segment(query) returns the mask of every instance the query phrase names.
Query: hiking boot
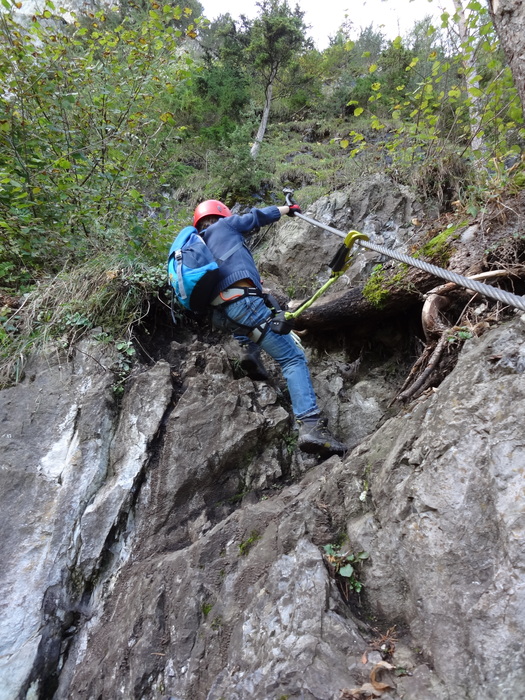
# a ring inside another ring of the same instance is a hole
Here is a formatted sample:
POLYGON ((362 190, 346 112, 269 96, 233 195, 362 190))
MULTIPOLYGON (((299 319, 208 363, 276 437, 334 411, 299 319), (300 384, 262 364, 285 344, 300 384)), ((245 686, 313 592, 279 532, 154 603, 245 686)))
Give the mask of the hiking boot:
POLYGON ((242 352, 240 362, 241 367, 252 380, 257 380, 262 381, 267 380, 269 376, 264 366, 260 356, 260 347, 254 343, 250 343, 250 344, 242 346, 242 352))
POLYGON ((298 420, 299 430, 298 447, 304 452, 311 454, 317 454, 327 457, 334 454, 343 455, 348 449, 346 445, 335 439, 328 429, 326 419, 318 418, 312 419, 298 420))

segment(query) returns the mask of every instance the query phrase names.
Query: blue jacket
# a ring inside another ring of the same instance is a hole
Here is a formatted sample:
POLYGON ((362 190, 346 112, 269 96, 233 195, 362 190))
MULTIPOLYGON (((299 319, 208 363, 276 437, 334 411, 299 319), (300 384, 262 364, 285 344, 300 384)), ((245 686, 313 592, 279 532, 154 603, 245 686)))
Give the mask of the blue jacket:
MULTIPOLYGON (((216 259, 219 259, 240 241, 244 241, 245 236, 255 229, 272 223, 280 219, 280 213, 277 206, 269 206, 261 209, 253 208, 248 214, 226 217, 211 225, 200 234, 216 259)), ((262 289, 260 278, 254 259, 248 247, 244 245, 219 266, 219 281, 212 293, 212 299, 216 297, 219 293, 243 279, 250 279, 257 288, 262 289)))

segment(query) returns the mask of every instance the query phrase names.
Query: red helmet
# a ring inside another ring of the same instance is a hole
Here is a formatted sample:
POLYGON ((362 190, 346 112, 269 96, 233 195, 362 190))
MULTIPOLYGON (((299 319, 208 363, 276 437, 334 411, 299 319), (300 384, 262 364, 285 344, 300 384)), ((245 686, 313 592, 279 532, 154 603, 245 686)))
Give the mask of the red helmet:
POLYGON ((233 214, 226 205, 217 200, 207 200, 201 203, 195 208, 193 219, 193 225, 197 226, 199 221, 203 218, 209 216, 229 217, 233 214))

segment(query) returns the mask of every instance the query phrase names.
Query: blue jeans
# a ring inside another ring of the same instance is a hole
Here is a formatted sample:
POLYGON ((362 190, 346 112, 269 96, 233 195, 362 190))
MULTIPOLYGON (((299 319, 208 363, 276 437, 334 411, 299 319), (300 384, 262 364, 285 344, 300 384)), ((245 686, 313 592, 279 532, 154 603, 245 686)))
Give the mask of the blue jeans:
MULTIPOLYGON (((319 413, 317 402, 304 352, 294 340, 292 335, 280 335, 268 330, 258 345, 279 363, 288 386, 293 412, 296 418, 303 418, 319 413)), ((232 303, 214 308, 212 318, 213 325, 220 330, 232 330, 236 336, 243 336, 252 329, 262 324, 271 314, 261 297, 244 297, 232 303)))

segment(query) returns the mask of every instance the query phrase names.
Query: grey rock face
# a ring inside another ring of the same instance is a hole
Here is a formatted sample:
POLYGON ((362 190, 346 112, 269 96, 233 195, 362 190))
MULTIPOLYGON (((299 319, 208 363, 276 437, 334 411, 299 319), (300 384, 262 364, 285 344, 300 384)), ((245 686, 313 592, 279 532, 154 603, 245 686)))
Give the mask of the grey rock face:
MULTIPOLYGON (((404 247, 417 205, 409 189, 393 182, 385 176, 376 175, 364 180, 357 188, 338 191, 318 200, 304 213, 311 218, 345 233, 354 229, 368 235, 372 241, 390 248, 404 247)), ((310 294, 328 279, 330 273, 329 264, 342 242, 342 238, 320 228, 292 218, 287 220, 278 228, 264 253, 260 266, 264 278, 268 277, 268 283, 280 288, 291 298, 300 299, 310 294)), ((343 291, 367 279, 373 266, 382 260, 378 254, 356 248, 352 266, 337 282, 337 292, 343 291)))
POLYGON ((377 609, 388 618, 399 615, 408 622, 415 641, 432 660, 437 674, 462 690, 460 697, 485 698, 519 697, 525 675, 524 652, 521 642, 525 633, 525 581, 523 572, 525 532, 525 447, 523 439, 525 424, 524 321, 501 328, 469 343, 455 369, 433 397, 404 418, 395 418, 381 428, 381 442, 375 437, 360 448, 362 461, 370 465, 370 504, 374 514, 373 521, 348 523, 349 536, 376 553, 366 575, 368 593, 377 609))
POLYGON ((2 462, 0 469, 3 531, 0 547, 2 592, 1 607, 2 631, 0 646, 0 697, 8 699, 41 690, 41 677, 53 677, 61 651, 61 639, 67 629, 74 628, 83 611, 81 590, 96 572, 108 536, 120 517, 126 516, 135 480, 148 458, 146 446, 156 433, 171 392, 168 364, 159 365, 137 379, 126 400, 120 423, 115 429, 116 413, 112 393, 113 375, 108 369, 114 360, 102 345, 81 344, 71 362, 54 351, 28 367, 25 381, 20 385, 1 392, 2 462), (136 389, 142 383, 142 396, 136 389), (124 443, 128 448, 124 456, 122 449, 124 443))
MULTIPOLYGON (((351 454, 312 465, 294 451, 287 406, 277 386, 234 378, 225 349, 200 343, 172 346, 168 359, 130 377, 121 407, 112 398, 111 358, 96 343, 82 346, 71 362, 54 355, 34 366, 22 384, 0 393, 2 432, 2 601, 0 697, 5 700, 21 697, 90 698, 275 699, 339 700, 343 689, 362 688, 386 653, 374 640, 395 626, 395 650, 389 661, 412 675, 382 675, 390 687, 382 698, 418 700, 519 698, 525 679, 522 641, 525 632, 524 561, 525 379, 523 345, 525 325, 518 319, 467 343, 454 370, 433 395, 384 422, 384 384, 357 382, 353 396, 349 385, 336 386, 322 400, 337 396, 340 425, 362 420, 354 432, 358 445, 351 454), (342 540, 345 551, 370 553, 359 576, 366 587, 347 604, 323 559, 321 545, 342 540)), ((320 366, 315 376, 320 388, 335 384, 336 373, 320 366)))

